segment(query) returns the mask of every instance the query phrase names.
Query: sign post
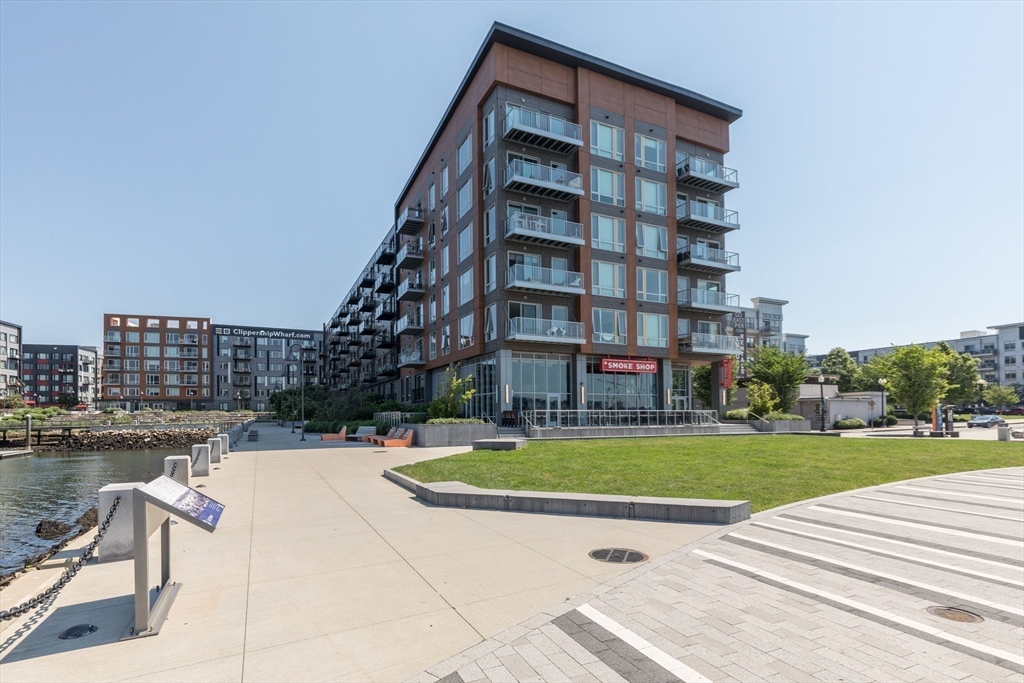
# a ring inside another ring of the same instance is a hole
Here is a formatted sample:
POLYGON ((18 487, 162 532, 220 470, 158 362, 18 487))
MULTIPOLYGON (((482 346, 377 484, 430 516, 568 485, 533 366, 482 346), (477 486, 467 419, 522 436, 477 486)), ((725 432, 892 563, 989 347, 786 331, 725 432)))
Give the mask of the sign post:
POLYGON ((217 527, 224 506, 201 493, 163 474, 148 484, 133 491, 134 561, 135 605, 135 619, 123 636, 124 640, 157 635, 182 584, 171 581, 170 515, 186 521, 212 533, 217 527), (161 583, 156 588, 156 600, 151 602, 149 583, 149 537, 159 527, 161 536, 161 583))

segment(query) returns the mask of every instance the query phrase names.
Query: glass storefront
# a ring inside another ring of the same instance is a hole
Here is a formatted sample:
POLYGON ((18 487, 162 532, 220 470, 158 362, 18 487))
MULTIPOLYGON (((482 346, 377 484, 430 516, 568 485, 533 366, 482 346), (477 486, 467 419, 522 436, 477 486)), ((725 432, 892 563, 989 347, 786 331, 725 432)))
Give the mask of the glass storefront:
POLYGON ((517 411, 532 410, 553 412, 551 419, 557 421, 557 413, 572 409, 569 390, 571 356, 559 354, 540 354, 513 352, 511 360, 511 375, 509 382, 512 392, 512 408, 517 411))
POLYGON ((587 410, 619 410, 660 409, 657 392, 658 382, 656 373, 619 373, 601 371, 601 357, 589 357, 586 364, 587 369, 585 382, 587 410))
POLYGON ((688 410, 692 409, 691 393, 691 369, 689 365, 679 364, 673 364, 672 369, 672 381, 670 406, 666 406, 667 409, 676 410, 688 410))
POLYGON ((486 418, 494 419, 496 415, 497 397, 497 361, 494 353, 464 362, 459 367, 459 377, 465 377, 472 374, 475 392, 463 409, 465 417, 486 418))

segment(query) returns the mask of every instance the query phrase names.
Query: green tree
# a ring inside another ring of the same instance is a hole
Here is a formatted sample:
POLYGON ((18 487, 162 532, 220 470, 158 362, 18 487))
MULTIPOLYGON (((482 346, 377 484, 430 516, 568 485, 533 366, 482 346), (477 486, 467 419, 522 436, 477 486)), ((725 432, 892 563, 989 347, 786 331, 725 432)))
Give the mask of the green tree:
POLYGON ((435 399, 428 404, 428 413, 433 418, 454 418, 459 417, 459 412, 465 404, 475 393, 473 386, 473 375, 468 375, 462 379, 458 375, 459 363, 446 369, 439 386, 435 389, 435 399))
POLYGON ((1016 392, 1018 396, 1018 403, 1024 403, 1024 384, 1019 383, 1015 383, 1011 385, 1016 392))
POLYGON ((958 353, 944 341, 940 341, 933 349, 945 355, 947 363, 947 383, 950 384, 944 399, 947 403, 961 405, 971 402, 978 394, 978 384, 980 377, 978 370, 979 361, 968 353, 958 353))
POLYGON ((747 364, 751 379, 767 384, 772 388, 778 399, 778 411, 788 412, 796 402, 799 396, 799 387, 807 375, 809 367, 803 352, 797 354, 784 352, 774 347, 762 346, 755 350, 752 361, 747 364))
POLYGON ((1011 386, 991 385, 983 391, 983 397, 986 403, 992 406, 1007 406, 1016 404, 1018 397, 1017 392, 1011 386))
POLYGON ((858 365, 846 350, 840 347, 836 347, 829 351, 822 364, 822 373, 838 377, 838 388, 840 392, 847 392, 855 390, 855 386, 858 370, 858 365))
POLYGON ((876 391, 880 390, 880 386, 879 379, 884 378, 888 379, 892 372, 890 364, 890 358, 888 354, 874 356, 866 363, 858 367, 853 382, 853 390, 858 391, 876 391))
POLYGON ((72 408, 78 404, 78 398, 76 394, 72 393, 62 393, 57 400, 57 404, 67 409, 72 408))
MULTIPOLYGON (((700 404, 706 408, 710 408, 712 404, 711 381, 711 365, 700 365, 692 368, 691 383, 693 396, 700 404)), ((726 389, 725 405, 731 405, 735 399, 736 388, 734 387, 726 389)))
POLYGON ((749 404, 749 411, 754 414, 763 417, 768 414, 774 412, 779 403, 778 398, 773 388, 766 383, 754 380, 748 383, 747 388, 747 397, 749 404))
POLYGON ((917 425, 917 414, 929 410, 944 397, 949 387, 947 379, 948 373, 946 354, 937 349, 927 350, 918 344, 895 348, 886 358, 888 369, 888 383, 887 388, 894 401, 915 416, 915 430, 917 425))

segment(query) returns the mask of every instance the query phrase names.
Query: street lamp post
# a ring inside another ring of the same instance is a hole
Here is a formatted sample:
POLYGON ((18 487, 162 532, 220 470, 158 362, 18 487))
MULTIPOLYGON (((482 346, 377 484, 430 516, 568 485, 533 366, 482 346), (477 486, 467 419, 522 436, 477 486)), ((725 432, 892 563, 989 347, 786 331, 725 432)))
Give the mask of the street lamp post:
POLYGON ((820 403, 821 423, 820 432, 825 432, 826 430, 825 424, 826 420, 826 405, 823 390, 825 379, 824 374, 819 374, 818 378, 820 393, 820 403))
POLYGON ((885 388, 888 382, 886 378, 883 377, 878 379, 878 383, 881 388, 881 414, 882 426, 885 427, 885 420, 887 415, 885 405, 885 388))
POLYGON ((304 374, 301 357, 302 349, 301 344, 294 343, 289 348, 290 351, 295 348, 299 348, 299 352, 296 354, 298 359, 298 366, 300 370, 300 382, 301 412, 300 416, 301 432, 301 436, 300 441, 305 441, 304 428, 304 374))

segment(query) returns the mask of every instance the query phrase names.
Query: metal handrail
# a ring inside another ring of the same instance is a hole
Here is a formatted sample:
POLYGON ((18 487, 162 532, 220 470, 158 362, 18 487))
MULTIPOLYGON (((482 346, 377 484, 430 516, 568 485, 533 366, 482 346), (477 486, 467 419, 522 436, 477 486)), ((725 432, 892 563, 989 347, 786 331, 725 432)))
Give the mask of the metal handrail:
POLYGON ((677 252, 681 256, 689 253, 691 258, 720 263, 726 265, 739 267, 738 253, 731 252, 698 244, 685 246, 677 252))
POLYGON ((510 109, 503 120, 503 135, 505 135, 517 124, 582 142, 582 126, 557 116, 545 114, 535 110, 514 107, 510 109))
POLYGON ((511 337, 517 334, 558 338, 585 339, 585 325, 581 322, 521 317, 516 317, 507 320, 507 336, 511 337))
POLYGON ((506 285, 526 282, 547 285, 580 288, 584 287, 583 274, 572 271, 554 269, 522 264, 514 264, 507 269, 506 285))
POLYGON ((507 216, 505 234, 506 238, 517 230, 533 232, 556 236, 582 240, 584 227, 581 223, 523 213, 518 211, 507 216))
POLYGON ((709 219, 731 224, 738 225, 738 212, 734 210, 730 210, 717 205, 693 201, 688 201, 684 202, 677 202, 677 216, 690 215, 709 219))
POLYGON ((715 411, 705 410, 601 409, 567 410, 555 409, 551 410, 542 409, 519 411, 520 418, 532 429, 586 427, 640 427, 663 426, 714 426, 719 424, 715 411))
POLYGON ((703 176, 708 178, 725 182, 738 184, 738 175, 737 171, 707 159, 687 154, 683 154, 681 158, 676 164, 677 174, 691 174, 703 176))
POLYGON ((509 163, 505 171, 505 181, 506 185, 513 177, 522 177, 541 182, 563 185, 573 189, 583 190, 583 181, 581 175, 564 169, 554 168, 531 162, 515 159, 509 163))

